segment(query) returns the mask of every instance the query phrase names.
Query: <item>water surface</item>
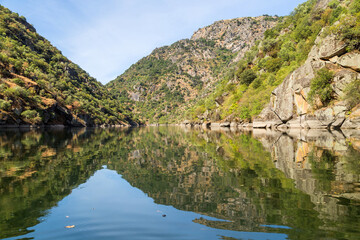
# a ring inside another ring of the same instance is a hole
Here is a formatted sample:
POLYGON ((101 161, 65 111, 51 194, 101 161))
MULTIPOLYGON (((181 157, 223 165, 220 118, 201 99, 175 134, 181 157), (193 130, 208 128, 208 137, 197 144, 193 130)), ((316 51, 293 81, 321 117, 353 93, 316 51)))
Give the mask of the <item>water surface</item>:
POLYGON ((148 127, 129 129, 75 129, 32 131, 0 131, 0 239, 360 239, 360 139, 358 133, 322 132, 297 132, 281 133, 262 130, 251 132, 210 131, 199 129, 185 129, 177 127, 148 127))

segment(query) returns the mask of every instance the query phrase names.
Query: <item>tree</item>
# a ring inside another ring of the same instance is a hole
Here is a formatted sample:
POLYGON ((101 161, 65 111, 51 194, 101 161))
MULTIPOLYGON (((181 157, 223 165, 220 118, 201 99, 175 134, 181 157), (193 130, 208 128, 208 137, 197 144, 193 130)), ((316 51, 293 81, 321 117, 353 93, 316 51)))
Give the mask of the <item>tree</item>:
POLYGON ((241 73, 239 77, 240 83, 248 85, 250 85, 257 77, 256 73, 251 69, 247 69, 245 70, 241 73))

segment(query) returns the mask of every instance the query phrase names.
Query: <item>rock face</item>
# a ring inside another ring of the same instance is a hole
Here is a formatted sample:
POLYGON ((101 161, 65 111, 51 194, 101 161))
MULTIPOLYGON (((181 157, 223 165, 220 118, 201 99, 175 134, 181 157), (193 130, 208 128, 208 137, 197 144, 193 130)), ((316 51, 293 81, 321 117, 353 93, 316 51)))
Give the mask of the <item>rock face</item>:
POLYGON ((347 117, 342 126, 342 128, 347 129, 352 129, 356 128, 359 129, 360 123, 360 107, 359 105, 355 111, 354 111, 347 117))
POLYGON ((341 56, 341 57, 336 59, 335 62, 345 68, 350 68, 356 71, 360 71, 360 53, 358 52, 352 52, 341 56))
POLYGON ((335 74, 331 86, 339 100, 343 96, 345 88, 352 81, 360 78, 360 54, 356 51, 346 53, 346 44, 338 40, 333 34, 323 38, 321 33, 320 33, 305 63, 291 74, 274 90, 269 104, 254 121, 254 128, 263 128, 270 125, 275 127, 288 128, 312 128, 316 129, 329 128, 360 128, 359 119, 358 106, 349 117, 347 113, 350 109, 343 101, 336 101, 328 107, 317 109, 313 109, 307 100, 311 82, 318 70, 325 67, 331 69, 335 74))
POLYGON ((251 18, 253 17, 239 18, 228 20, 224 20, 218 21, 211 25, 206 27, 202 28, 195 32, 191 38, 194 41, 202 39, 207 39, 213 41, 220 47, 228 49, 237 54, 233 61, 239 61, 250 48, 254 45, 255 41, 260 39, 263 37, 263 33, 268 29, 273 27, 276 23, 276 19, 270 18, 266 16, 260 16, 262 17, 251 18), (256 31, 252 30, 256 29, 256 31))

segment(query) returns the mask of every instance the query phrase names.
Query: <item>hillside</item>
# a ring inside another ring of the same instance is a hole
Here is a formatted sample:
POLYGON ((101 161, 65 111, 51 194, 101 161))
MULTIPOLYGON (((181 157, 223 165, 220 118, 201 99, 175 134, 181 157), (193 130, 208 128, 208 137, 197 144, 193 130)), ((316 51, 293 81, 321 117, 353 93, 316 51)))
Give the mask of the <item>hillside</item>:
POLYGON ((359 128, 360 118, 359 110, 360 82, 359 66, 360 26, 360 1, 316 0, 309 0, 296 8, 289 16, 284 18, 273 28, 265 32, 263 41, 247 54, 253 58, 242 59, 236 63, 236 67, 230 70, 213 92, 205 98, 200 100, 188 110, 186 117, 197 123, 214 122, 228 122, 224 126, 246 125, 261 128, 359 128), (234 77, 236 81, 228 81, 234 77))
POLYGON ((218 21, 211 25, 196 31, 190 39, 181 40, 171 45, 156 49, 148 56, 131 66, 128 70, 105 86, 122 101, 125 101, 134 106, 135 112, 141 119, 150 123, 158 122, 162 123, 169 122, 177 122, 181 120, 186 109, 199 99, 212 92, 217 83, 228 69, 229 65, 233 62, 248 56, 246 52, 254 47, 258 41, 262 38, 265 31, 275 26, 278 21, 277 17, 262 16, 254 18, 249 17, 218 21))
POLYGON ((122 75, 107 85, 119 98, 133 106, 138 117, 150 123, 180 122, 186 119, 198 124, 220 122, 226 122, 225 126, 250 124, 255 127, 267 127, 336 128, 345 127, 352 128, 358 126, 360 122, 359 104, 360 90, 359 60, 360 40, 359 22, 360 0, 309 0, 296 8, 289 16, 278 18, 266 16, 255 18, 242 18, 217 22, 194 33, 190 40, 182 40, 171 45, 158 49, 132 66, 122 75))
POLYGON ((0 126, 40 125, 92 126, 105 124, 114 125, 133 125, 137 123, 131 119, 130 111, 113 96, 108 92, 106 88, 78 66, 69 60, 47 40, 36 33, 36 29, 23 18, 0 5, 0 126))

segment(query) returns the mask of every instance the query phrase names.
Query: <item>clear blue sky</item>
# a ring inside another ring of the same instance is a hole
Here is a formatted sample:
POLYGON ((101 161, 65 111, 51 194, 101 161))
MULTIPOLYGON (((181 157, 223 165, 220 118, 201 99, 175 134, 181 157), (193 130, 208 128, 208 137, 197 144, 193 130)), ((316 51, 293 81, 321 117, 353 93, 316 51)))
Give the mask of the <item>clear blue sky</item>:
POLYGON ((108 82, 125 71, 129 66, 150 53, 154 48, 170 44, 180 39, 189 38, 198 28, 206 26, 218 20, 250 16, 257 16, 265 14, 282 16, 287 15, 298 5, 306 0, 106 0, 102 1, 96 0, 0 0, 0 4, 26 17, 28 21, 36 28, 37 32, 49 40, 66 56, 104 84, 108 82))

